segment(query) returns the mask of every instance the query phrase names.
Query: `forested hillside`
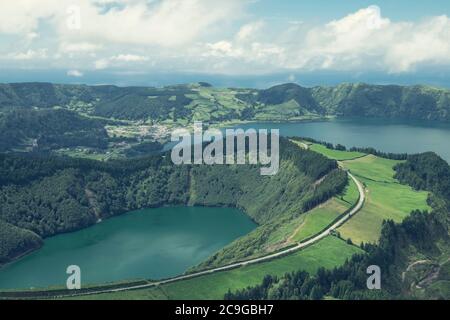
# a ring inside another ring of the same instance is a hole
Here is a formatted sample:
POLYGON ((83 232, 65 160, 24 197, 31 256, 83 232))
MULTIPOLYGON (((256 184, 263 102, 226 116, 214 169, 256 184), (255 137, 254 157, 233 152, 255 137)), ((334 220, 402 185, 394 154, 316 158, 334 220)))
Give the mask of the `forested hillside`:
POLYGON ((42 244, 42 239, 37 235, 31 231, 19 228, 5 222, 0 219, 0 265, 6 263, 19 256, 23 254, 32 250, 38 249, 42 244))
POLYGON ((285 108, 287 103, 294 102, 298 106, 298 110, 304 115, 308 114, 331 115, 354 117, 362 116, 413 119, 441 120, 446 121, 450 120, 450 90, 422 86, 372 85, 360 83, 354 84, 343 84, 333 87, 320 87, 306 88, 293 84, 284 84, 265 90, 255 90, 247 94, 237 95, 243 100, 255 106, 277 105, 281 109, 285 108))
POLYGON ((42 151, 69 147, 80 146, 90 147, 104 149, 108 148, 108 135, 105 129, 106 121, 83 117, 74 112, 61 109, 25 110, 19 109, 0 114, 0 135, 2 138, 0 142, 0 152, 15 150, 42 151))
POLYGON ((69 109, 93 114, 110 118, 137 120, 151 119, 156 120, 165 120, 171 117, 184 116, 188 110, 183 108, 192 101, 185 96, 193 92, 186 86, 174 86, 161 89, 149 87, 130 87, 102 86, 68 85, 61 85, 46 83, 20 83, 16 84, 0 84, 0 109, 5 110, 19 108, 41 108, 64 107, 69 109))
MULTIPOLYGON (((345 173, 337 169, 337 163, 313 152, 300 149, 287 140, 282 139, 280 158, 284 173, 276 176, 261 176, 258 166, 243 165, 227 166, 174 166, 167 154, 131 160, 119 160, 103 162, 90 160, 32 154, 0 154, 0 218, 4 231, 0 261, 6 261, 29 250, 37 247, 41 238, 90 226, 100 220, 135 209, 178 204, 239 207, 261 225, 259 232, 267 237, 280 222, 294 215, 300 214, 313 206, 326 200, 344 188, 347 182, 345 173)), ((235 256, 227 256, 232 260, 255 253, 262 248, 255 246, 244 252, 235 251, 235 256)), ((226 261, 222 259, 216 263, 226 261)))
POLYGON ((411 119, 450 121, 450 90, 445 89, 441 89, 425 86, 402 86, 392 85, 382 86, 357 83, 358 84, 342 84, 335 87, 317 87, 310 89, 314 98, 328 113, 345 116, 357 116, 380 117, 411 119))
POLYGON ((450 120, 450 90, 423 86, 372 85, 359 83, 353 84, 343 84, 333 87, 320 87, 306 88, 293 84, 284 84, 264 90, 244 89, 219 89, 205 83, 186 85, 170 86, 162 88, 70 85, 62 85, 43 83, 21 83, 19 84, 0 84, 0 110, 19 108, 52 108, 57 106, 92 115, 125 120, 181 123, 191 122, 195 120, 205 120, 216 122, 235 120, 290 120, 334 115, 343 116, 361 116, 417 119, 450 120))

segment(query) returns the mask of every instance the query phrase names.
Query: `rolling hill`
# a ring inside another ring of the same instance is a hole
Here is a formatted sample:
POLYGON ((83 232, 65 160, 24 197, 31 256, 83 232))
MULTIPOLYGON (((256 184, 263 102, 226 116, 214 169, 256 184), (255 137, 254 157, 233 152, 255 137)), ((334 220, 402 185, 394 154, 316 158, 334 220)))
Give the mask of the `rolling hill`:
POLYGON ((266 90, 244 89, 227 89, 215 88, 206 83, 170 86, 161 88, 71 85, 64 85, 45 83, 22 83, 18 84, 0 84, 0 112, 13 108, 52 108, 57 106, 96 116, 126 120, 181 123, 191 122, 195 120, 205 120, 213 122, 236 120, 290 120, 328 116, 378 117, 420 119, 450 121, 450 90, 425 86, 372 85, 361 83, 338 85, 334 87, 319 87, 307 88, 291 83, 275 86, 266 90))

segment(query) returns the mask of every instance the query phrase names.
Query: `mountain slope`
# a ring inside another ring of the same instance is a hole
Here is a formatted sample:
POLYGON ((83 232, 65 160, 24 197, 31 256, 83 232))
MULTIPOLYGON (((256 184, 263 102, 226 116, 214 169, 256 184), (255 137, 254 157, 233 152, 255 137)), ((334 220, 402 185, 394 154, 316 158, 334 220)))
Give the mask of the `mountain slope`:
POLYGON ((16 109, 0 115, 0 135, 2 138, 0 142, 0 152, 22 149, 38 150, 40 151, 77 146, 84 146, 105 149, 108 145, 108 135, 104 127, 107 122, 83 117, 74 112, 62 109, 54 109, 32 110, 16 109))
POLYGON ((402 118, 450 121, 450 90, 423 86, 370 85, 361 83, 351 84, 343 84, 333 87, 323 87, 305 88, 292 83, 275 86, 264 90, 214 88, 206 84, 167 86, 163 88, 71 85, 60 85, 44 83, 23 83, 19 84, 0 84, 0 111, 16 108, 51 108, 57 106, 93 115, 124 120, 184 123, 202 119, 202 115, 214 114, 213 121, 217 122, 233 120, 290 120, 308 117, 321 117, 327 115, 402 118))
POLYGON ((316 87, 311 89, 312 95, 317 102, 331 114, 350 116, 384 117, 395 118, 405 118, 425 120, 442 120, 446 121, 450 120, 450 90, 440 89, 423 86, 414 86, 406 87, 390 85, 385 86, 362 84, 342 84, 335 87, 316 87))

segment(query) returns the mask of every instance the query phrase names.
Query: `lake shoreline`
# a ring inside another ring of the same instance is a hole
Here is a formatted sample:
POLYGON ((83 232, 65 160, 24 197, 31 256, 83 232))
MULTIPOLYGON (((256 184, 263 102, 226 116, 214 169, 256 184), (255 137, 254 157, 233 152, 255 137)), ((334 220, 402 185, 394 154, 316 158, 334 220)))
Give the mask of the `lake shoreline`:
POLYGON ((94 285, 139 279, 161 279, 181 274, 194 267, 237 239, 255 230, 258 226, 244 211, 233 207, 168 206, 157 208, 134 210, 105 220, 101 223, 73 232, 47 237, 44 246, 25 252, 0 268, 0 290, 39 288, 45 288, 62 285, 66 276, 65 271, 68 265, 80 265, 85 282, 94 285))
MULTIPOLYGON (((26 251, 21 253, 18 255, 14 257, 9 261, 0 265, 0 272, 5 268, 12 264, 13 264, 23 259, 29 255, 33 253, 38 251, 38 250, 42 249, 45 244, 43 241, 42 244, 39 246, 35 248, 32 248, 26 251)), ((40 238, 43 240, 45 239, 40 238)))
MULTIPOLYGON (((130 211, 125 212, 115 215, 108 216, 102 217, 94 223, 90 225, 73 230, 68 231, 55 234, 48 237, 43 238, 39 236, 42 240, 41 245, 35 248, 32 248, 14 257, 9 261, 0 265, 0 272, 8 266, 18 262, 21 260, 43 248, 45 244, 45 241, 59 236, 73 234, 83 230, 85 230, 106 222, 112 219, 117 218, 143 210, 148 210, 166 208, 222 208, 235 209, 241 212, 258 227, 260 224, 256 221, 248 214, 244 208, 233 206, 223 206, 217 205, 201 206, 187 204, 183 206, 173 205, 163 205, 155 207, 141 208, 130 211)), ((194 269, 195 266, 189 267, 194 269)))

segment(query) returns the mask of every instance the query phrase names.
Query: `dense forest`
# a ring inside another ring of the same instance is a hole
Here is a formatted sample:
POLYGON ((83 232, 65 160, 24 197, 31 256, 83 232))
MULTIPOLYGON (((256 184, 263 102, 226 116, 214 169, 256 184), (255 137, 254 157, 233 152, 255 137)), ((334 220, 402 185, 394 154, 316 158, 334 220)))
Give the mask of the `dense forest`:
POLYGON ((429 120, 441 120, 446 121, 450 120, 450 91, 447 89, 442 89, 426 86, 371 85, 362 83, 354 84, 341 84, 335 87, 316 87, 311 89, 312 95, 317 102, 327 110, 328 113, 345 116, 356 116, 429 120))
POLYGON ((19 228, 5 222, 0 219, 0 265, 6 263, 19 256, 32 250, 37 249, 41 246, 43 242, 41 238, 37 235, 31 231, 19 228))
POLYGON ((215 114, 211 119, 216 122, 231 120, 287 120, 303 116, 324 116, 328 115, 347 116, 382 117, 394 118, 450 121, 450 90, 423 86, 370 85, 361 83, 340 85, 332 87, 323 87, 305 88, 295 84, 284 84, 264 90, 244 89, 215 89, 206 83, 172 86, 162 88, 70 85, 61 85, 45 83, 21 83, 19 84, 0 84, 0 110, 19 108, 52 108, 58 106, 103 117, 128 120, 150 120, 155 122, 168 121, 183 123, 198 120, 199 115, 204 113, 215 114))
POLYGON ((316 275, 304 272, 295 272, 279 278, 267 276, 260 285, 239 291, 226 294, 225 299, 250 299, 254 300, 275 299, 321 299, 328 297, 343 299, 401 299, 406 298, 449 299, 450 267, 447 250, 450 243, 449 230, 450 195, 449 191, 450 177, 450 166, 434 153, 409 156, 407 161, 396 166, 396 176, 402 183, 406 183, 417 189, 431 191, 429 202, 433 209, 432 213, 415 211, 400 223, 384 221, 379 245, 365 244, 360 245, 366 253, 354 256, 342 266, 331 270, 319 269, 316 275), (366 284, 368 276, 366 270, 369 265, 378 265, 382 272, 382 281, 381 290, 368 290, 366 284), (414 264, 419 258, 422 263, 414 264))
POLYGON ((103 149, 107 149, 109 138, 105 129, 106 121, 88 118, 81 116, 74 112, 62 109, 25 110, 21 109, 16 109, 0 115, 0 135, 2 138, 0 142, 0 152, 10 151, 15 149, 28 148, 28 151, 45 151, 62 148, 78 146, 82 146, 103 149))
POLYGON ((162 89, 147 87, 128 87, 124 88, 112 86, 61 85, 46 83, 18 83, 16 84, 0 84, 0 109, 6 110, 20 108, 41 108, 66 107, 72 109, 86 111, 93 109, 92 114, 109 118, 136 120, 141 120, 150 118, 156 120, 164 120, 171 117, 184 116, 188 110, 183 108, 192 101, 185 95, 193 93, 187 86, 173 86, 162 89))
POLYGON ((432 152, 428 152, 422 154, 409 156, 407 162, 396 165, 396 176, 394 177, 403 183, 406 183, 418 190, 428 190, 446 200, 450 201, 450 168, 447 162, 441 158, 436 154, 432 152))
MULTIPOLYGON (((280 165, 287 170, 275 176, 261 176, 258 165, 207 166, 174 166, 167 153, 141 158, 101 162, 92 160, 37 154, 0 154, 0 220, 2 224, 2 246, 0 261, 6 261, 38 246, 42 238, 87 227, 102 219, 140 208, 156 207, 164 205, 190 205, 229 206, 241 208, 260 225, 258 233, 267 237, 281 220, 305 211, 310 206, 323 202, 342 190, 347 182, 347 175, 337 168, 337 163, 313 152, 301 149, 283 137, 280 142, 280 165)), ((220 254, 207 263, 214 264, 251 255, 262 248, 249 246, 254 252, 240 252, 241 246, 232 245, 226 249, 235 252, 234 256, 226 259, 220 254)))
POLYGON ((237 95, 239 98, 253 105, 261 104, 270 105, 281 105, 290 101, 295 101, 301 110, 315 114, 357 117, 374 117, 431 120, 441 120, 446 121, 450 120, 450 90, 422 86, 372 85, 360 83, 355 84, 343 84, 333 87, 322 87, 306 88, 293 84, 284 84, 264 90, 254 90, 250 93, 237 95))

